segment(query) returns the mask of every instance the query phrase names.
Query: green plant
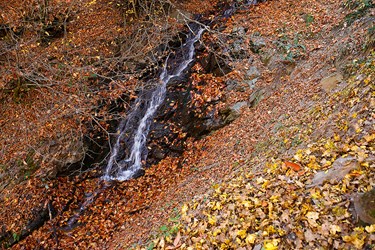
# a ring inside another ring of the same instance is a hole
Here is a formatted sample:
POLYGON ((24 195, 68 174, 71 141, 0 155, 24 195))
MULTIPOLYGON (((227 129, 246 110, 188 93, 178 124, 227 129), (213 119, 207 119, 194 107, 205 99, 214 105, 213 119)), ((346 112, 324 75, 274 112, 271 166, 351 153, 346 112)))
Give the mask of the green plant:
POLYGON ((20 235, 16 233, 14 233, 12 234, 14 242, 18 242, 20 239, 20 235))
POLYGON ((161 231, 161 235, 165 237, 168 237, 177 233, 179 228, 176 224, 169 227, 167 225, 163 225, 158 229, 161 231))
POLYGON ((314 17, 310 14, 306 14, 304 18, 305 20, 306 26, 310 26, 314 21, 314 17))
POLYGON ((155 245, 154 241, 153 243, 152 241, 147 247, 147 248, 145 249, 150 250, 154 249, 155 245))
POLYGON ((374 8, 375 5, 372 0, 348 0, 344 2, 344 7, 348 9, 353 10, 352 12, 346 15, 345 20, 347 23, 347 24, 351 25, 355 20, 362 17, 372 8, 374 8))
POLYGON ((284 60, 288 61, 293 62, 301 57, 302 57, 306 50, 306 48, 300 41, 300 34, 295 34, 294 38, 292 39, 290 38, 286 35, 281 36, 275 43, 278 48, 284 55, 284 60))

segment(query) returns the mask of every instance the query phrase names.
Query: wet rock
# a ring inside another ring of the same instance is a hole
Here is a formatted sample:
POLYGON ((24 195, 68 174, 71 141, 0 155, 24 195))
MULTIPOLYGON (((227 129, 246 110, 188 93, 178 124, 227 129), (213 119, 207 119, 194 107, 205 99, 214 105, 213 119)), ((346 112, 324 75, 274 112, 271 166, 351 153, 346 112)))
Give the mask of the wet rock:
POLYGON ((356 214, 361 221, 367 224, 375 224, 375 188, 373 188, 373 189, 365 193, 361 194, 357 194, 355 195, 353 200, 355 211, 356 214))
POLYGON ((250 37, 250 47, 251 51, 255 53, 259 53, 259 52, 262 48, 266 46, 266 43, 263 37, 259 36, 261 35, 256 33, 250 37))
POLYGON ((131 177, 135 179, 141 177, 145 175, 145 170, 141 168, 142 169, 140 169, 134 173, 135 174, 131 177))
POLYGON ((331 168, 327 171, 321 171, 315 174, 311 184, 308 186, 311 187, 321 185, 326 181, 329 180, 340 180, 344 178, 346 174, 355 169, 360 165, 355 157, 340 157, 333 163, 331 168))
MULTIPOLYGON (((198 86, 194 86, 189 83, 189 79, 181 79, 178 81, 173 81, 168 85, 168 89, 165 100, 158 110, 151 126, 147 145, 148 153, 146 166, 148 167, 157 163, 162 159, 168 156, 179 156, 183 151, 185 146, 185 142, 188 137, 199 137, 224 126, 226 124, 223 115, 219 114, 217 105, 222 101, 220 97, 215 97, 202 103, 194 99, 195 96, 199 97, 203 88, 210 87, 206 82, 202 81, 198 86)), ((224 89, 224 83, 220 88, 224 89)))
POLYGON ((0 247, 6 246, 10 247, 29 236, 31 233, 38 229, 42 226, 49 220, 53 218, 57 215, 57 212, 53 206, 51 201, 47 201, 43 207, 39 208, 34 208, 35 212, 30 220, 24 225, 22 231, 18 232, 7 231, 5 225, 1 228, 0 233, 0 247))
POLYGON ((320 81, 320 84, 322 88, 325 92, 329 92, 333 89, 340 83, 343 81, 343 76, 339 73, 336 72, 324 78, 320 81))

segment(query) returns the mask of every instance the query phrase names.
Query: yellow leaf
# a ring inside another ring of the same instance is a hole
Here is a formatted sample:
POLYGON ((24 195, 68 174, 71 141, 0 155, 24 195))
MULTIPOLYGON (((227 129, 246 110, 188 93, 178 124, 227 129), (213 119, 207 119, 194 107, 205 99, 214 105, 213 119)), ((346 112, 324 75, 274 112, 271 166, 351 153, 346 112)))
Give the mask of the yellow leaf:
POLYGON ((216 224, 216 217, 214 216, 209 216, 208 221, 209 224, 214 225, 216 224))
POLYGON ((240 230, 237 232, 237 236, 238 236, 242 239, 244 239, 245 238, 247 233, 246 234, 246 230, 240 230))
POLYGON ((256 180, 257 184, 261 184, 265 182, 266 180, 262 177, 258 177, 256 180))
POLYGON ((318 199, 322 198, 322 196, 319 190, 315 191, 317 192, 313 192, 312 191, 311 196, 313 199, 318 199))
POLYGON ((222 206, 220 202, 215 202, 217 203, 213 206, 212 210, 221 210, 222 208, 222 206))
POLYGON ((256 234, 248 234, 245 240, 246 244, 253 244, 255 242, 256 238, 256 234))
POLYGON ((330 233, 334 235, 338 232, 341 232, 341 227, 336 225, 331 225, 330 228, 330 233))
POLYGON ((373 225, 367 226, 366 225, 365 230, 369 233, 374 233, 375 231, 375 224, 371 224, 373 225))
POLYGON ((374 133, 370 135, 365 135, 364 138, 366 141, 366 142, 370 142, 374 140, 375 138, 375 133, 374 133))
POLYGON ((215 237, 221 233, 222 232, 221 229, 216 229, 215 231, 214 229, 213 236, 215 237))
POLYGON ((352 242, 353 238, 352 240, 352 236, 347 235, 342 237, 343 241, 348 243, 351 242, 352 242))
POLYGON ((360 239, 357 237, 355 237, 352 242, 353 245, 358 249, 362 249, 363 245, 364 245, 364 238, 360 239))
POLYGON ((277 241, 273 240, 271 241, 265 241, 264 244, 263 249, 266 250, 276 250, 278 249, 277 245, 277 241))
POLYGON ((293 157, 294 159, 300 162, 301 160, 302 162, 303 157, 302 152, 303 151, 299 150, 297 152, 293 157))
POLYGON ((188 205, 186 204, 184 204, 181 209, 181 211, 182 215, 186 215, 188 209, 188 205))
POLYGON ((334 141, 338 142, 339 140, 340 142, 341 137, 340 139, 340 135, 336 134, 334 136, 334 141))
POLYGON ((243 200, 245 201, 242 201, 242 204, 247 208, 251 207, 251 202, 247 200, 243 200))

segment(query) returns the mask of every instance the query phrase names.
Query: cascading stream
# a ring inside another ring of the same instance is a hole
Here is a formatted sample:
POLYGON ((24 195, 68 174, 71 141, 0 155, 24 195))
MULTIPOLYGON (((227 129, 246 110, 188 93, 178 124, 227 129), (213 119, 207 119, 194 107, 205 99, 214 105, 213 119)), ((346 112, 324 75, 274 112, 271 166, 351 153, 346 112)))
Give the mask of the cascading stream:
POLYGON ((184 60, 179 64, 177 68, 172 69, 170 73, 168 71, 168 57, 165 63, 163 70, 159 77, 159 86, 153 91, 149 100, 145 102, 146 108, 142 118, 136 119, 140 111, 142 102, 138 99, 132 111, 127 117, 127 119, 121 122, 117 130, 118 136, 113 146, 103 179, 108 181, 112 180, 123 181, 130 179, 142 168, 142 161, 146 160, 147 156, 147 150, 146 148, 147 138, 152 120, 158 108, 163 102, 165 98, 168 84, 173 78, 178 77, 187 69, 189 65, 193 60, 195 49, 194 45, 200 38, 204 30, 201 26, 197 32, 192 32, 190 37, 185 44, 182 45, 181 51, 186 52, 184 56, 184 60), (129 136, 129 131, 132 131, 131 127, 134 126, 134 121, 138 121, 137 127, 133 133, 129 136), (130 148, 130 153, 125 154, 126 146, 130 148), (128 145, 123 146, 125 140, 129 141, 128 145), (131 139, 125 138, 130 136, 131 139))

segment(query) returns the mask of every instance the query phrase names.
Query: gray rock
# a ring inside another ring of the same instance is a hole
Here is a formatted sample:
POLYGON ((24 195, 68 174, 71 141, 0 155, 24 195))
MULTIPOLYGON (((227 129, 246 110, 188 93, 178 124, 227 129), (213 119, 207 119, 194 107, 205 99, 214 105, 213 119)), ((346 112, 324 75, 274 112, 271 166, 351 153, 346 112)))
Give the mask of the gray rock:
POLYGON ((239 59, 244 59, 248 57, 248 54, 245 48, 244 47, 242 39, 237 39, 239 40, 236 40, 232 43, 230 45, 230 52, 232 57, 239 59))
POLYGON ((343 77, 340 73, 336 72, 324 78, 320 81, 320 84, 322 88, 325 92, 329 92, 333 89, 340 83, 343 81, 343 77))
POLYGON ((229 48, 231 55, 232 56, 238 59, 244 59, 248 57, 248 53, 246 47, 245 49, 244 40, 246 33, 246 31, 244 27, 240 26, 234 26, 231 33, 232 40, 230 43, 229 48))
POLYGON ((243 102, 239 102, 235 104, 231 107, 232 110, 239 113, 241 108, 245 106, 247 106, 247 102, 245 101, 241 101, 243 102))
POLYGON ((235 104, 228 108, 227 108, 220 112, 221 114, 225 116, 224 122, 227 123, 229 123, 233 121, 239 117, 240 116, 241 108, 248 105, 246 101, 242 101, 242 102, 235 103, 235 104))
POLYGON ((250 47, 251 51, 255 53, 259 53, 260 49, 261 49, 266 46, 266 42, 265 42, 264 38, 259 35, 252 35, 250 38, 250 47))
POLYGON ((260 244, 258 244, 254 246, 253 249, 254 250, 261 250, 262 249, 262 245, 260 244))
POLYGON ((235 35, 240 37, 244 37, 246 35, 246 31, 244 27, 240 26, 234 26, 232 29, 232 35, 235 35))
POLYGON ((261 75, 257 68, 258 67, 253 66, 251 67, 250 68, 250 69, 245 72, 245 80, 252 80, 256 78, 259 78, 261 75))
POLYGON ((251 89, 254 89, 256 85, 256 83, 258 80, 258 78, 255 78, 251 80, 244 80, 244 83, 248 85, 247 86, 251 89))
POLYGON ((309 187, 313 187, 318 185, 322 185, 325 181, 330 180, 340 180, 344 178, 346 174, 353 170, 359 166, 359 164, 355 157, 341 157, 337 159, 336 159, 331 168, 327 171, 321 171, 315 174, 311 184, 307 186, 309 187))
POLYGON ((276 54, 276 50, 274 50, 265 48, 260 50, 259 51, 260 58, 261 62, 265 65, 267 65, 271 62, 269 61, 272 61, 272 57, 276 54))
POLYGON ((232 90, 243 92, 246 91, 250 89, 254 89, 258 80, 258 78, 254 78, 256 79, 248 80, 239 81, 233 80, 228 80, 226 84, 227 88, 225 88, 229 91, 233 91, 232 90))
POLYGON ((264 98, 266 91, 266 89, 262 88, 255 90, 250 96, 249 101, 249 105, 250 107, 254 107, 264 98))
POLYGON ((357 215, 362 222, 369 224, 375 224, 375 188, 373 188, 373 189, 363 194, 359 194, 355 195, 353 201, 356 215, 357 215))
POLYGON ((226 84, 227 88, 228 92, 229 91, 233 90, 242 92, 247 91, 245 90, 249 87, 248 86, 245 82, 241 82, 234 80, 228 80, 226 84))

